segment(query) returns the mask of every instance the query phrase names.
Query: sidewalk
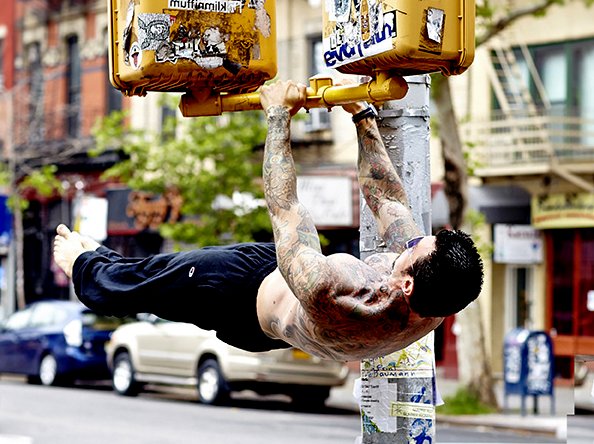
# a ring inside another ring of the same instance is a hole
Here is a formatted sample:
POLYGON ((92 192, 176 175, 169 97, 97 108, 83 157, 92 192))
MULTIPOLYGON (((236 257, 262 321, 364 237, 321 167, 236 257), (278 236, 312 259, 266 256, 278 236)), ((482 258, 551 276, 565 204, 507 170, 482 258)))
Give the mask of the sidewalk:
MULTIPOLYGON (((591 374, 583 386, 575 388, 570 385, 565 386, 557 384, 555 388, 554 414, 551 414, 551 399, 547 396, 539 397, 538 406, 539 414, 535 415, 533 411, 533 399, 530 397, 526 399, 526 416, 521 416, 521 397, 516 395, 508 396, 508 409, 495 414, 475 415, 449 416, 437 414, 437 423, 444 423, 456 425, 479 426, 519 431, 534 434, 554 436, 559 439, 567 439, 567 415, 573 415, 576 407, 585 410, 594 412, 594 399, 591 394, 594 375, 591 374)), ((359 411, 358 406, 352 394, 353 383, 358 376, 357 372, 351 372, 349 379, 343 387, 333 389, 326 405, 334 407, 359 411)), ((437 386, 443 398, 453 394, 458 389, 458 381, 438 377, 437 386)), ((496 385, 496 393, 500 408, 503 409, 504 402, 503 384, 500 380, 496 385)))

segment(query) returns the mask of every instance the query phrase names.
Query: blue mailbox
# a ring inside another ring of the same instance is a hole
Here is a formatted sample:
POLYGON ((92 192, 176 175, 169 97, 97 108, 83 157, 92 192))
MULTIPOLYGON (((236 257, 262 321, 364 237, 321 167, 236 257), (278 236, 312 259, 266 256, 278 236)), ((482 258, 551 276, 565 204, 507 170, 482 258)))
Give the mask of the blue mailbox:
POLYGON ((525 400, 527 396, 533 396, 534 402, 534 414, 538 413, 538 396, 546 395, 551 397, 551 414, 554 414, 554 358, 552 340, 546 332, 523 329, 515 329, 506 335, 504 343, 503 359, 504 367, 504 408, 507 409, 507 399, 509 394, 521 395, 521 414, 526 415, 526 404, 525 400))

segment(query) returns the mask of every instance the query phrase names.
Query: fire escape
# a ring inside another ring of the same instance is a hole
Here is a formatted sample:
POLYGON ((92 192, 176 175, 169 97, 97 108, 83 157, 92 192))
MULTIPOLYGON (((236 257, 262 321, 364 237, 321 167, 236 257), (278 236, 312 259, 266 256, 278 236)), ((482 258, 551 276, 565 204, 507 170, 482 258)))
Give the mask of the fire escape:
POLYGON ((488 77, 498 108, 492 111, 490 120, 483 122, 474 122, 469 126, 468 141, 472 142, 471 158, 476 163, 475 174, 487 183, 517 182, 538 187, 554 179, 569 191, 581 191, 594 192, 594 182, 583 177, 594 170, 594 121, 581 116, 558 115, 552 108, 541 79, 528 48, 523 44, 510 45, 506 40, 498 39, 490 49, 491 57, 486 67, 488 77))
POLYGON ((20 34, 19 39, 21 43, 17 49, 17 62, 15 66, 18 79, 11 92, 14 112, 12 119, 12 142, 17 160, 17 177, 46 164, 82 166, 89 164, 87 153, 94 145, 90 132, 97 118, 105 114, 104 105, 88 101, 83 102, 81 95, 82 76, 85 53, 84 42, 73 35, 62 41, 55 47, 48 47, 47 42, 38 36, 50 35, 49 26, 53 23, 55 27, 83 16, 93 9, 105 9, 104 3, 97 0, 17 0, 22 6, 22 15, 17 18, 17 29, 20 34), (62 71, 65 80, 59 79, 62 71))

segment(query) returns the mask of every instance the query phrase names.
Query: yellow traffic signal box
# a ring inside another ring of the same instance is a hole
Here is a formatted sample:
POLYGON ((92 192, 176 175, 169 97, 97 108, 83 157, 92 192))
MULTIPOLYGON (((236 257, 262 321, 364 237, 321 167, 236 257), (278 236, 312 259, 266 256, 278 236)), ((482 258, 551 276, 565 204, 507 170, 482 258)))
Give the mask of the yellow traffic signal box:
POLYGON ((221 93, 250 93, 276 75, 277 66, 276 57, 275 0, 108 0, 110 20, 110 76, 112 84, 127 95, 144 95, 148 91, 193 91, 195 95, 209 95, 221 93))
POLYGON ((323 52, 326 65, 348 74, 371 75, 378 71, 388 71, 397 75, 412 75, 440 71, 447 75, 463 73, 470 65, 474 57, 474 31, 475 9, 474 0, 324 0, 323 5, 323 52))

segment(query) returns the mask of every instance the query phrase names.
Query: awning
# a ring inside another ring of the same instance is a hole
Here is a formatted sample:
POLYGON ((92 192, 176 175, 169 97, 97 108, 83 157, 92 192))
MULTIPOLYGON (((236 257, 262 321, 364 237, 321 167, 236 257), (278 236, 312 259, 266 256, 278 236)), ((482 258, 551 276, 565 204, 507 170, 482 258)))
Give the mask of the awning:
MULTIPOLYGON (((531 196, 527 191, 520 187, 508 185, 504 186, 490 185, 485 185, 481 186, 471 186, 469 189, 469 208, 479 211, 485 215, 487 223, 492 224, 498 223, 513 224, 530 224, 530 212, 531 196)), ((449 220, 449 206, 442 186, 436 186, 433 194, 432 201, 432 226, 437 227, 448 225, 449 220)))

